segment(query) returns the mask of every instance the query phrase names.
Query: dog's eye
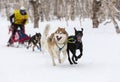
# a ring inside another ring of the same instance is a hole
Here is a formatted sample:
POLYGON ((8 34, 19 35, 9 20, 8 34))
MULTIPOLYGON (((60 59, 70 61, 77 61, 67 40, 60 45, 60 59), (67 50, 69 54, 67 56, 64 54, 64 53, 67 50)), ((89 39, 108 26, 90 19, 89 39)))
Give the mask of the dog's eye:
POLYGON ((55 33, 60 33, 58 31, 55 33))

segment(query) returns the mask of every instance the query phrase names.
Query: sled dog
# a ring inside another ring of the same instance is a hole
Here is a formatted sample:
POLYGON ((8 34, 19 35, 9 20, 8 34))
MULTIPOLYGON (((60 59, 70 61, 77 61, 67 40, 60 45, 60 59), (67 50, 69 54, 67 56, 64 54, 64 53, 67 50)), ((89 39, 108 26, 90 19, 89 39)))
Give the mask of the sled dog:
POLYGON ((50 29, 50 25, 48 25, 50 24, 46 25, 45 29, 42 36, 43 36, 42 38, 41 45, 43 54, 46 50, 47 50, 51 57, 53 65, 54 67, 56 65, 55 60, 55 58, 57 58, 59 63, 65 62, 63 61, 66 59, 67 55, 66 53, 67 53, 66 49, 67 51, 67 42, 68 34, 65 29, 65 28, 58 27, 57 30, 49 35, 48 36, 50 29), (62 55, 62 59, 61 57, 62 55))
POLYGON ((41 52, 41 33, 36 33, 35 35, 32 36, 32 37, 30 37, 30 40, 28 41, 28 46, 27 46, 27 49, 32 46, 32 50, 34 51, 34 49, 36 47, 40 49, 41 52), (33 46, 32 45, 33 45, 33 46))
POLYGON ((72 35, 68 37, 67 51, 69 63, 71 64, 75 63, 73 64, 77 64, 76 60, 77 61, 80 57, 81 59, 81 57, 83 54, 83 46, 82 42, 83 32, 83 28, 81 28, 81 31, 77 30, 75 29, 77 28, 74 28, 75 32, 75 35, 72 35), (76 50, 79 50, 80 54, 77 56, 76 54, 76 50), (72 54, 72 58, 70 58, 70 53, 69 52, 70 50, 72 54))

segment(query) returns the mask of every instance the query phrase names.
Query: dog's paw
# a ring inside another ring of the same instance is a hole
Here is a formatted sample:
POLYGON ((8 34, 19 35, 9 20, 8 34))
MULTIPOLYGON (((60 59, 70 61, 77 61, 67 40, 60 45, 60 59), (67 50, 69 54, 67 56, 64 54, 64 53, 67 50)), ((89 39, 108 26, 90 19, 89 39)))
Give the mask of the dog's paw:
POLYGON ((75 57, 75 61, 79 60, 77 59, 79 58, 75 57))
POLYGON ((80 57, 81 59, 82 54, 80 54, 77 58, 77 61, 80 57))
POLYGON ((79 64, 76 62, 74 62, 74 64, 79 64))
POLYGON ((70 64, 73 65, 73 63, 69 61, 70 64))
POLYGON ((79 64, 77 62, 73 61, 74 64, 79 64))
POLYGON ((27 46, 26 48, 28 49, 30 47, 27 46))
POLYGON ((54 64, 53 62, 53 66, 56 66, 55 62, 54 64))
POLYGON ((62 63, 60 58, 59 61, 60 65, 62 63))
POLYGON ((73 65, 73 63, 70 63, 70 65, 73 65))

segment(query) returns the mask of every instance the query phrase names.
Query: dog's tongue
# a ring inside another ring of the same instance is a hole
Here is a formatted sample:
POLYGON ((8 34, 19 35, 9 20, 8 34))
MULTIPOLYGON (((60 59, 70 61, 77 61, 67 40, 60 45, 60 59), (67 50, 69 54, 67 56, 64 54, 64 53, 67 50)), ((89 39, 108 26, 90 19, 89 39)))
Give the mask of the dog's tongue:
POLYGON ((80 41, 81 41, 81 37, 79 36, 77 36, 77 40, 80 41))

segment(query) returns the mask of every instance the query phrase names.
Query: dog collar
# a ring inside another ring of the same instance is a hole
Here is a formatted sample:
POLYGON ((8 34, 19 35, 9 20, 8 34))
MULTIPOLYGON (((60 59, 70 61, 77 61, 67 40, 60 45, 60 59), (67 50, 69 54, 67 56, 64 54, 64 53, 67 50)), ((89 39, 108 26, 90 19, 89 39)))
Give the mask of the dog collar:
POLYGON ((65 45, 65 43, 62 44, 64 44, 61 48, 56 42, 56 44, 59 49, 60 52, 64 47, 65 45))

